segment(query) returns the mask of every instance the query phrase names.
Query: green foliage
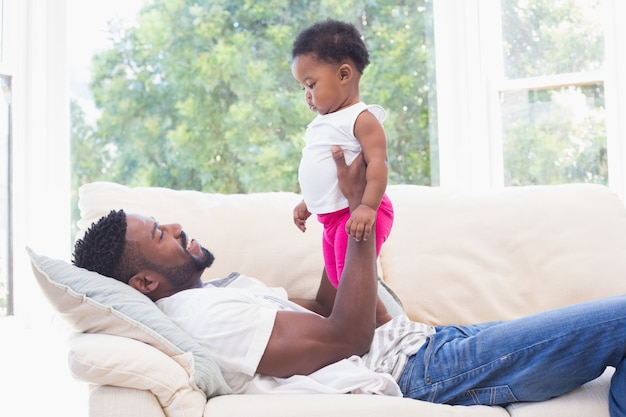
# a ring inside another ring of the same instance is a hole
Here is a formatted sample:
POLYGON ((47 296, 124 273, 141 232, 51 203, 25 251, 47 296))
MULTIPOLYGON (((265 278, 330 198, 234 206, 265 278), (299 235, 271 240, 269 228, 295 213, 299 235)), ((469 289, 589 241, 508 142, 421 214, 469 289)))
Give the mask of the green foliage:
MULTIPOLYGON (((78 197, 78 188, 83 184, 99 180, 115 179, 110 170, 114 159, 110 147, 107 142, 95 134, 94 129, 85 122, 85 114, 76 101, 72 100, 70 103, 71 145, 70 149, 71 151, 70 159, 72 168, 71 183, 72 197, 72 218, 76 219, 80 218, 77 205, 78 197)), ((77 231, 73 229, 73 234, 77 231)))
POLYGON ((608 178, 605 121, 603 103, 603 89, 596 87, 581 88, 568 87, 538 92, 527 92, 529 105, 509 118, 505 131, 504 147, 505 184, 512 185, 553 184, 583 182, 606 184, 608 178), (593 91, 598 94, 598 103, 593 102, 593 91))
POLYGON ((371 54, 371 63, 362 79, 361 94, 365 102, 382 104, 390 115, 385 125, 389 144, 391 182, 430 183, 429 99, 434 95, 428 85, 435 58, 426 52, 432 51, 428 1, 322 1, 313 6, 310 2, 278 0, 259 2, 248 0, 154 0, 143 6, 137 26, 126 28, 111 24, 112 47, 94 56, 92 90, 97 106, 102 112, 95 130, 73 130, 78 142, 91 142, 92 149, 76 150, 76 183, 104 179, 134 185, 148 185, 231 193, 280 190, 298 191, 297 172, 305 127, 315 115, 308 110, 300 88, 291 75, 291 45, 297 33, 315 21, 331 17, 355 23, 362 32, 371 54))
MULTIPOLYGON (((364 102, 381 104, 389 112, 385 126, 388 142, 390 183, 411 183, 429 185, 437 182, 437 125, 432 26, 432 0, 403 1, 393 0, 322 0, 316 3, 300 0, 270 0, 262 3, 249 0, 147 0, 135 27, 122 27, 113 22, 110 27, 111 47, 94 56, 92 91, 101 115, 95 128, 88 126, 76 104, 72 108, 72 144, 73 190, 87 181, 108 180, 131 185, 147 185, 215 192, 238 193, 279 190, 298 191, 297 172, 304 130, 314 116, 304 104, 303 94, 291 74, 291 45, 297 33, 314 22, 330 17, 355 23, 370 49, 371 63, 366 69, 361 84, 361 95, 364 102)), ((522 92, 521 109, 503 107, 505 183, 511 185, 582 181, 607 183, 603 88, 596 86, 522 92), (588 106, 572 107, 568 101, 580 99, 582 93, 588 106)), ((603 59, 603 36, 595 15, 600 12, 600 0, 511 0, 502 3, 505 66, 506 78, 520 78, 599 69, 603 59)))
POLYGON ((602 0, 508 0, 502 2, 503 28, 505 63, 505 75, 509 78, 520 78, 595 70, 602 68, 604 50, 603 45, 602 0))

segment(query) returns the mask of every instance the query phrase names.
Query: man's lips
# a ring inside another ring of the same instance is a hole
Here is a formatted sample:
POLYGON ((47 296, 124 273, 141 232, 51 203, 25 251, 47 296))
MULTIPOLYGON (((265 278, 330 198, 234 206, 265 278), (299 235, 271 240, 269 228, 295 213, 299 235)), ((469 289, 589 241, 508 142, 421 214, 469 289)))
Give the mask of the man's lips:
POLYGON ((196 256, 201 253, 201 249, 200 245, 197 240, 192 238, 190 239, 187 234, 182 230, 180 234, 181 244, 185 252, 191 256, 196 256))
POLYGON ((187 244, 186 247, 187 252, 192 253, 198 252, 199 244, 195 239, 190 239, 187 244))

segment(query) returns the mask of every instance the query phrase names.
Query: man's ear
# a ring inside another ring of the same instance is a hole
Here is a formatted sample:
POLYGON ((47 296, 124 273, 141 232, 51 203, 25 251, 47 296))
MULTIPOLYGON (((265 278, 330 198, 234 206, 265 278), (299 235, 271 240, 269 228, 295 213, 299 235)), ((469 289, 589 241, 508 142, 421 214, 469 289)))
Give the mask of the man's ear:
POLYGON ((340 80, 344 82, 348 82, 351 78, 353 75, 353 68, 348 64, 342 64, 339 68, 338 73, 340 80))
POLYGON ((159 280, 149 271, 141 271, 130 278, 128 284, 135 289, 146 295, 153 293, 157 289, 159 285, 159 280))

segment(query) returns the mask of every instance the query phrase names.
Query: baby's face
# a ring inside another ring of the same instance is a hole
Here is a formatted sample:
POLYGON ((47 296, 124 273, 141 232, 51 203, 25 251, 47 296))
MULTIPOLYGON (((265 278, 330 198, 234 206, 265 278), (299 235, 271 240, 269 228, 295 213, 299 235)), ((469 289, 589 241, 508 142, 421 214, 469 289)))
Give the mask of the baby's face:
POLYGON ((341 96, 341 77, 338 65, 325 63, 317 60, 315 56, 309 54, 296 56, 292 63, 292 73, 294 77, 302 87, 305 92, 305 101, 311 110, 320 114, 324 114, 331 113, 339 109, 342 103, 341 96))

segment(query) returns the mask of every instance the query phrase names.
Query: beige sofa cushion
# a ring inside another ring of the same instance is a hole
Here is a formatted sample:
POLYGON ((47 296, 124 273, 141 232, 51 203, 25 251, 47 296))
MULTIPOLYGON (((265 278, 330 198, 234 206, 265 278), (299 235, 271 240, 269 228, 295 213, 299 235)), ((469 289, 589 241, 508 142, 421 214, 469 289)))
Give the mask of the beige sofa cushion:
POLYGON ((393 230, 381 253, 382 277, 398 293, 411 319, 434 324, 459 323, 463 324, 518 317, 551 308, 626 292, 626 212, 618 197, 602 185, 578 184, 572 185, 522 187, 485 191, 465 191, 415 186, 390 186, 388 193, 395 206, 396 214, 393 230))
POLYGON ((181 354, 178 358, 170 358, 162 352, 144 343, 129 338, 110 335, 76 333, 70 341, 69 363, 72 374, 78 379, 90 383, 145 390, 153 393, 167 417, 185 417, 201 415, 206 403, 206 397, 199 391, 192 388, 188 375, 179 363, 194 361, 190 353, 181 354))
POLYGON ((336 394, 338 395, 310 394, 276 395, 268 394, 266 395, 238 395, 217 397, 208 401, 205 409, 204 416, 235 417, 245 416, 264 417, 337 417, 349 416, 370 417, 431 417, 510 417, 504 408, 496 406, 455 406, 438 404, 405 398, 371 395, 336 394))
POLYGON ((532 403, 528 402, 518 403, 512 404, 506 407, 511 417, 552 417, 556 416, 571 417, 609 417, 608 400, 610 381, 615 369, 610 366, 600 377, 562 396, 545 401, 532 403))
POLYGON ((124 388, 115 386, 103 385, 91 385, 89 392, 89 417, 163 417, 167 417, 156 398, 150 391, 131 388, 124 388))

